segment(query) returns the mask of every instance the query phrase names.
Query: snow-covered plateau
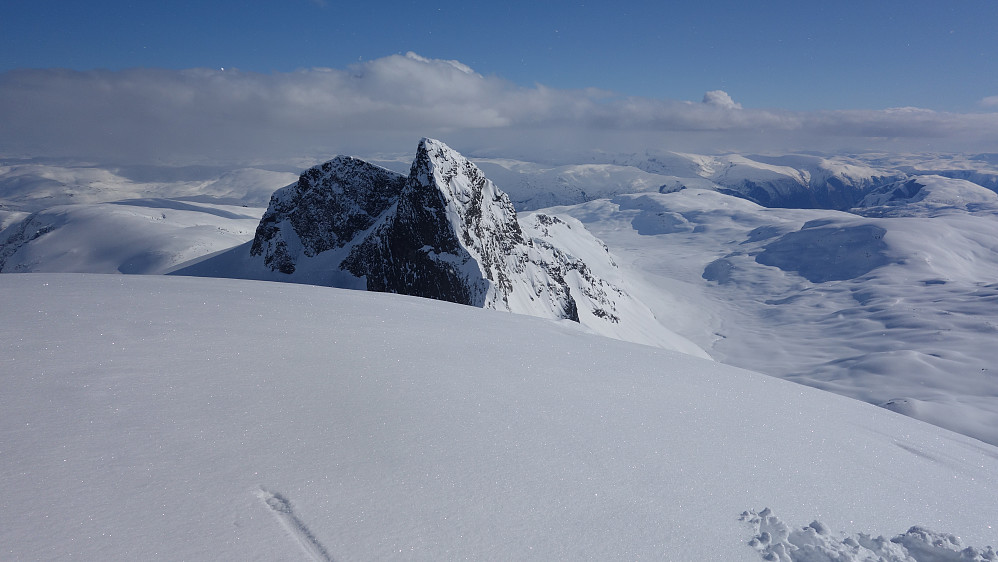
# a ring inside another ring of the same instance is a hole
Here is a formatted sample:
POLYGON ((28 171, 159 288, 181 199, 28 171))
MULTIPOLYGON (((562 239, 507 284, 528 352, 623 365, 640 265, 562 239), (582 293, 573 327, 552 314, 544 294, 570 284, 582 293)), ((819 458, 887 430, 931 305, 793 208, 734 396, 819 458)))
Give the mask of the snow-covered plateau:
POLYGON ((468 159, 440 142, 425 138, 413 155, 228 167, 113 166, 43 161, 0 161, 0 273, 3 300, 0 412, 0 559, 501 559, 652 558, 675 560, 888 561, 995 560, 998 535, 998 159, 993 155, 807 155, 581 154, 570 160, 528 162, 485 153, 468 159))
POLYGON ((213 559, 240 560, 524 559, 807 560, 993 560, 998 537, 998 448, 865 403, 681 353, 587 334, 575 323, 499 313, 432 300, 286 283, 156 276, 23 274, 0 276, 6 322, 0 325, 0 487, 0 557, 10 560, 213 559))

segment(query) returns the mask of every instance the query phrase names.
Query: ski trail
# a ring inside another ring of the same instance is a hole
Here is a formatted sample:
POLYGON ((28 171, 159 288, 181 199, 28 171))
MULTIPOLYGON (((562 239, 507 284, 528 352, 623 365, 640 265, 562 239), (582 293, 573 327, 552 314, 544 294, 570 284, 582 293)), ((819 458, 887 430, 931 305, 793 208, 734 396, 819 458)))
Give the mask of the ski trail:
POLYGON ((297 516, 294 512, 289 501, 278 493, 273 493, 261 487, 255 493, 260 500, 267 506, 284 529, 295 539, 299 546, 313 562, 333 562, 323 545, 317 540, 308 528, 297 516))

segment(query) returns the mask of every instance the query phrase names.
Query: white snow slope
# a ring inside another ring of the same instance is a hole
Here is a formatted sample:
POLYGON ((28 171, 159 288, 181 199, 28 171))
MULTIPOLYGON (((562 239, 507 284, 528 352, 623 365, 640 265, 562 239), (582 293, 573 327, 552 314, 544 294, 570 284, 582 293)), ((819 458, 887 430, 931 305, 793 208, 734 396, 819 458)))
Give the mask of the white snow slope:
POLYGON ((861 402, 679 353, 584 334, 571 324, 394 295, 252 281, 143 276, 25 274, 0 276, 5 321, 0 327, 0 558, 11 560, 211 559, 238 560, 530 559, 803 560, 871 560, 861 549, 893 550, 891 561, 986 560, 998 540, 998 448, 861 402))
POLYGON ((998 195, 963 180, 928 177, 917 179, 925 186, 908 201, 894 201, 892 206, 868 209, 887 218, 826 210, 765 209, 747 201, 700 189, 664 194, 629 195, 546 211, 572 214, 609 245, 631 283, 631 291, 674 331, 693 340, 719 361, 786 378, 883 406, 998 445, 998 278, 998 195))
POLYGON ((161 274, 178 265, 208 254, 225 250, 251 239, 264 209, 155 198, 82 205, 55 206, 25 217, 22 221, 0 232, 0 272, 67 272, 161 274))

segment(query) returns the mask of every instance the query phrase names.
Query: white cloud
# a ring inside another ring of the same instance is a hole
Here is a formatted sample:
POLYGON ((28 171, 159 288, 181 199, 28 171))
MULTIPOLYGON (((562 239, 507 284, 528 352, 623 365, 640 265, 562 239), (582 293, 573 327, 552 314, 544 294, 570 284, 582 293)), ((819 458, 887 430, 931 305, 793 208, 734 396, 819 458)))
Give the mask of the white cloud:
POLYGON ((260 74, 232 70, 194 69, 190 70, 136 69, 117 71, 18 70, 0 74, 0 155, 60 156, 134 162, 252 160, 410 150, 421 136, 437 136, 465 150, 522 151, 563 149, 641 150, 647 147, 693 151, 772 150, 895 149, 998 151, 998 113, 958 114, 907 108, 867 111, 800 112, 743 108, 722 91, 706 92, 702 103, 623 96, 600 90, 559 90, 539 85, 526 89, 496 77, 480 75, 458 61, 428 59, 411 53, 385 57, 341 69, 309 69, 290 73, 260 74))
POLYGON ((742 109, 741 104, 735 103, 727 92, 719 90, 705 92, 702 103, 727 109, 742 109))
POLYGON ((476 75, 473 69, 457 60, 443 60, 439 59, 435 60, 425 58, 411 51, 406 53, 405 57, 412 60, 426 64, 447 64, 466 74, 472 75, 476 75))
POLYGON ((987 107, 998 107, 998 95, 994 96, 990 96, 983 98, 980 102, 981 105, 987 107))

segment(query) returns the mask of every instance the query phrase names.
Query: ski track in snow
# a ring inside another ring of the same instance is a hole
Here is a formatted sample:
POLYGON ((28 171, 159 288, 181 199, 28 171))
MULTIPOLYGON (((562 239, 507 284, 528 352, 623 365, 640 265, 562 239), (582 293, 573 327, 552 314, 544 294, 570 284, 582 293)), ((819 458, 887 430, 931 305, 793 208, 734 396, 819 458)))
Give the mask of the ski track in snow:
POLYGON ((334 562, 324 547, 315 537, 308 528, 297 516, 294 512, 289 501, 279 493, 270 492, 261 486, 255 493, 260 500, 270 509, 274 516, 290 536, 294 538, 301 550, 314 562, 334 562))

